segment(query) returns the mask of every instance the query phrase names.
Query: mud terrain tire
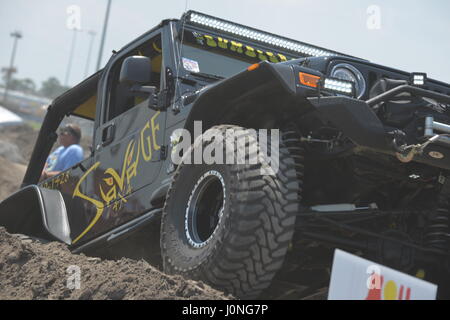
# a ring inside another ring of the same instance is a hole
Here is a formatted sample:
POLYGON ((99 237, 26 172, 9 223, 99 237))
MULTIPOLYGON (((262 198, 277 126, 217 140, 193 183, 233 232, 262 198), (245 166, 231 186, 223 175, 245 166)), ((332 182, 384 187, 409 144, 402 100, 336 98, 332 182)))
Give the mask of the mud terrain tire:
MULTIPOLYGON (((299 188, 293 159, 285 145, 280 140, 279 151, 279 171, 272 175, 262 175, 261 164, 180 164, 175 174, 167 196, 162 216, 161 231, 161 246, 164 269, 167 273, 176 273, 191 278, 203 281, 235 297, 247 299, 257 298, 262 291, 269 286, 277 271, 281 268, 294 231, 295 220, 299 205, 298 198, 299 188)), ((210 130, 217 130, 225 134, 238 132, 242 135, 246 135, 246 147, 253 144, 260 151, 258 139, 243 128, 229 125, 220 125, 205 131, 206 136, 210 130)), ((192 151, 201 142, 204 148, 216 141, 198 142, 198 138, 191 147, 192 151)))

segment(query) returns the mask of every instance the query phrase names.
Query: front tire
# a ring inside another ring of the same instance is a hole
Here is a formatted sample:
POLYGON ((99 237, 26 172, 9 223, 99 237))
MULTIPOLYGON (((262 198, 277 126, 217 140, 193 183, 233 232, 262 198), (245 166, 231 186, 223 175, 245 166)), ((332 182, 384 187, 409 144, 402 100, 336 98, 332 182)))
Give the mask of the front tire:
MULTIPOLYGON (((180 164, 176 172, 164 206, 161 228, 161 243, 164 271, 183 275, 190 278, 201 280, 225 292, 240 298, 256 298, 271 282, 277 271, 281 268, 294 231, 295 220, 299 205, 299 184, 297 180, 294 160, 281 140, 279 148, 279 171, 272 175, 262 175, 261 164, 180 164)), ((256 150, 261 150, 258 140, 242 127, 220 125, 209 130, 217 130, 225 135, 238 132, 247 138, 247 147, 251 145, 256 146, 256 150)), ((203 147, 216 143, 215 141, 205 141, 203 147)), ((193 148, 198 144, 194 143, 193 148)))

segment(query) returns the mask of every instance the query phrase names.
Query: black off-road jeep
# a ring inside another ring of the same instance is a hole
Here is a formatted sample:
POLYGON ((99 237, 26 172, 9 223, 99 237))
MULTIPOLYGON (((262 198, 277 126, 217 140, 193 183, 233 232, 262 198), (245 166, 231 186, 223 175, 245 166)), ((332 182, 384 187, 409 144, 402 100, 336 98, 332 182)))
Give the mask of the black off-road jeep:
POLYGON ((418 273, 445 288, 448 284, 450 237, 449 177, 450 160, 450 85, 426 78, 426 74, 404 72, 189 10, 180 20, 167 20, 113 54, 106 67, 54 100, 47 112, 21 189, 0 204, 0 223, 13 233, 22 233, 44 239, 63 241, 75 252, 84 252, 120 240, 157 218, 161 218, 161 251, 165 271, 199 279, 241 298, 257 298, 269 285, 282 266, 287 252, 300 242, 309 241, 345 249, 410 274, 418 273), (57 136, 57 128, 68 115, 90 119, 94 125, 92 152, 88 158, 53 178, 39 182, 41 171, 57 136), (217 133, 244 138, 244 150, 264 151, 277 161, 277 168, 266 175, 264 161, 250 162, 250 151, 241 162, 174 163, 173 156, 185 140, 176 129, 184 129, 195 138, 188 151, 180 154, 184 159, 200 150, 222 151, 234 160, 242 149, 221 149, 217 133), (259 129, 279 129, 277 148, 262 139, 259 129))

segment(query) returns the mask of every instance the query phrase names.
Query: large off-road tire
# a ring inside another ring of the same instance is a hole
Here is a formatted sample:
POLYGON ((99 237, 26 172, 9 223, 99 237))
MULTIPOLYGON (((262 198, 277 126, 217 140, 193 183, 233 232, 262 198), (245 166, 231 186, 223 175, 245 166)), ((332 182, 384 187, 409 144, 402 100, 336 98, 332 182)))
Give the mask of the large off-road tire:
MULTIPOLYGON (((279 148, 279 171, 270 176, 261 173, 261 164, 181 164, 175 174, 163 209, 161 228, 161 246, 163 262, 165 272, 180 274, 190 278, 201 280, 225 292, 240 298, 257 298, 262 291, 269 286, 277 271, 281 268, 294 231, 294 227, 299 205, 299 184, 297 180, 294 160, 281 140, 279 148)), ((238 127, 229 125, 222 125, 211 128, 227 134, 241 130, 248 140, 245 146, 254 145, 259 151, 260 145, 255 136, 238 127)), ((203 142, 203 148, 213 145, 215 141, 203 142)), ((190 150, 198 147, 198 138, 190 150)))

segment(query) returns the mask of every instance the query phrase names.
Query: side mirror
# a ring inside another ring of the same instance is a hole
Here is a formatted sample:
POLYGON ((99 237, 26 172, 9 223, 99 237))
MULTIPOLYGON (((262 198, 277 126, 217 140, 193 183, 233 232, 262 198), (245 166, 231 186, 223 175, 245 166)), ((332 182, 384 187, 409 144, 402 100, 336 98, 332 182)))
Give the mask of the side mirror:
POLYGON ((123 61, 120 73, 119 82, 129 87, 129 91, 132 95, 139 96, 148 97, 148 96, 152 97, 156 90, 156 88, 152 86, 146 86, 143 84, 149 83, 151 79, 151 62, 150 58, 143 56, 130 56, 123 61))
POLYGON ((131 56, 124 59, 122 64, 119 81, 122 84, 124 84, 130 87, 129 92, 134 95, 149 97, 149 108, 158 111, 163 111, 158 105, 158 97, 156 93, 156 87, 152 86, 146 86, 143 84, 149 83, 151 79, 151 62, 150 58, 142 56, 131 56))
POLYGON ((122 64, 119 81, 120 83, 127 84, 131 86, 136 85, 142 85, 151 81, 151 62, 150 58, 142 56, 131 56, 124 59, 122 64))

